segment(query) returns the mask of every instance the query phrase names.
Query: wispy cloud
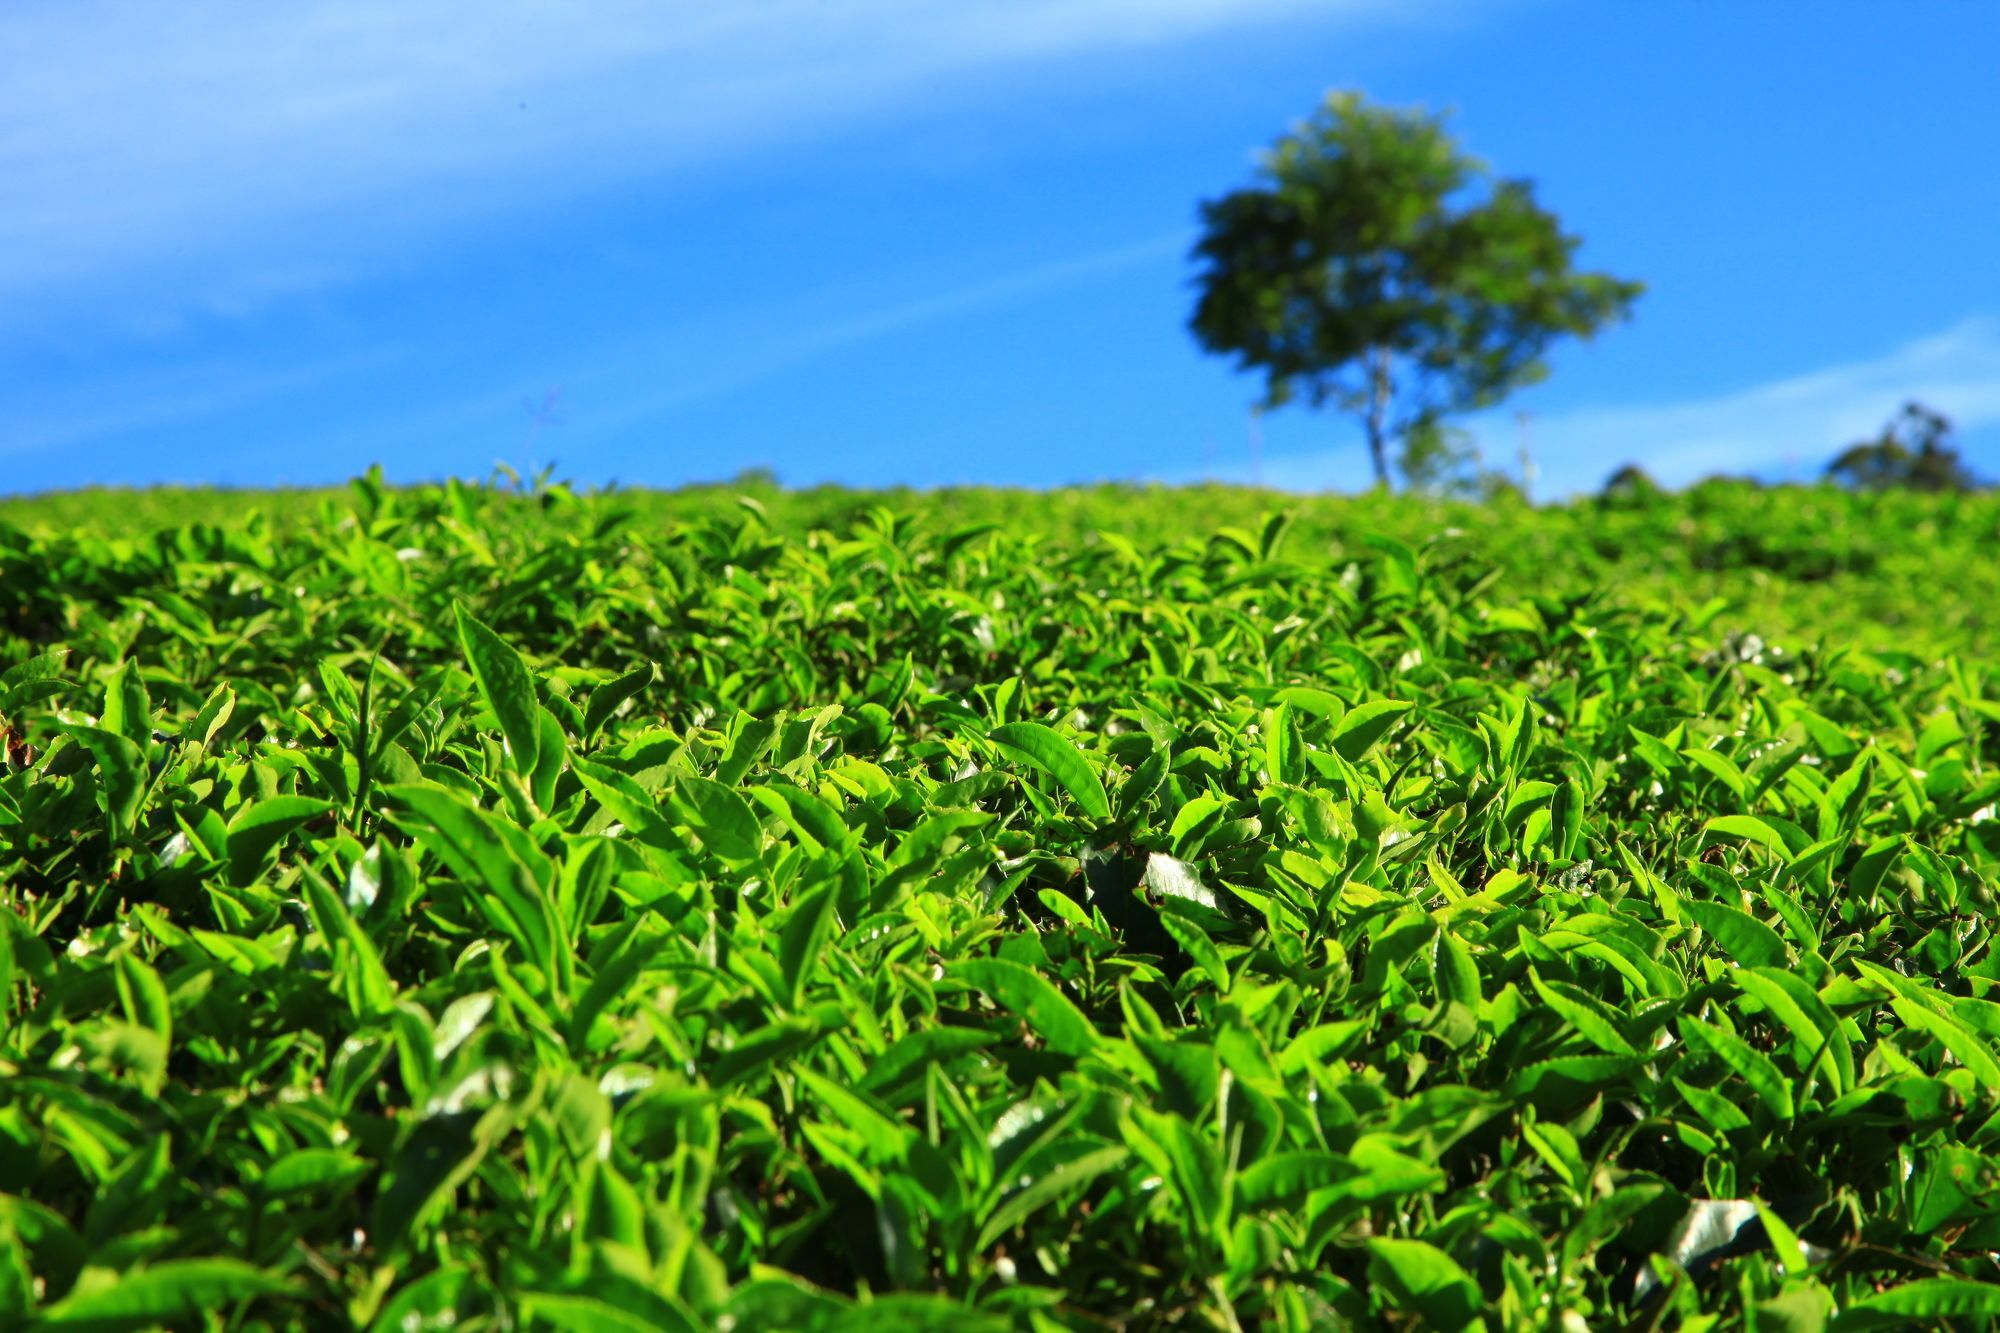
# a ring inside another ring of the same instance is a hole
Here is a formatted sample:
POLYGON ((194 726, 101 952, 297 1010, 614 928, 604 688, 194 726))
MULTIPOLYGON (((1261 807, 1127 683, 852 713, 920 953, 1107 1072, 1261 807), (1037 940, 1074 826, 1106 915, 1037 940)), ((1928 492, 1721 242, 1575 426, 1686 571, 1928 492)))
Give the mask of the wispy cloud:
MULTIPOLYGON (((469 434, 493 439, 495 429, 518 422, 521 400, 546 391, 537 385, 561 384, 566 398, 591 404, 566 424, 561 451, 567 461, 588 460, 595 448, 629 428, 710 398, 752 386, 831 352, 1173 259, 1186 252, 1189 236, 1180 231, 967 280, 941 291, 855 310, 833 295, 780 307, 740 309, 652 331, 643 337, 585 348, 561 364, 537 366, 533 384, 505 371, 486 382, 430 401, 406 402, 379 420, 348 420, 324 437, 307 432, 289 442, 302 458, 322 461, 334 475, 368 460, 349 456, 358 444, 389 455, 469 434)), ((0 424, 0 456, 45 456, 144 431, 200 423, 249 404, 264 404, 332 383, 365 381, 369 373, 422 360, 418 347, 400 345, 271 369, 250 361, 209 359, 121 375, 79 387, 33 388, 15 405, 19 420, 0 424)))
POLYGON ((1308 12, 1361 19, 1390 11, 1387 0, 817 0, 746 0, 704 6, 680 0, 601 0, 584 8, 548 0, 300 0, 282 5, 221 0, 139 5, 109 0, 16 0, 0 10, 0 171, 9 203, 0 213, 0 301, 162 271, 206 283, 249 262, 286 273, 345 272, 358 254, 407 248, 445 225, 553 204, 575 193, 805 137, 936 94, 953 79, 1026 62, 1193 39, 1214 31, 1308 12))
POLYGON ((732 320, 734 328, 718 356, 711 341, 716 330, 705 324, 687 326, 613 348, 598 349, 576 366, 569 380, 591 375, 615 385, 660 380, 661 367, 669 368, 667 378, 658 390, 624 395, 617 406, 593 419, 593 428, 611 431, 668 410, 748 386, 830 352, 977 311, 1005 306, 1046 292, 1064 289, 1185 254, 1192 235, 1176 232, 1124 245, 1056 259, 1010 272, 976 279, 934 294, 816 320, 798 310, 749 312, 732 320))
POLYGON ((357 438, 389 454, 472 433, 488 437, 498 421, 514 421, 520 401, 560 383, 565 401, 578 404, 559 436, 561 458, 588 474, 604 448, 629 440, 630 429, 669 417, 678 410, 753 386, 842 349, 1112 277, 1181 256, 1189 244, 1188 233, 1176 232, 966 280, 938 292, 852 309, 844 293, 824 293, 782 306, 739 308, 652 330, 642 337, 592 345, 559 363, 538 363, 531 380, 511 371, 434 401, 404 405, 379 420, 343 423, 338 431, 305 447, 332 457, 357 438))
MULTIPOLYGON (((2000 425, 2000 321, 1981 316, 1865 361, 1841 364, 1727 393, 1688 401, 1569 409, 1534 417, 1531 424, 1538 497, 1557 498, 1597 488, 1621 464, 1638 463, 1661 484, 1679 487, 1716 473, 1814 477, 1842 446, 1876 433, 1904 402, 1915 399, 1943 412, 1964 432, 2000 425)), ((1260 469, 1263 483, 1282 489, 1309 490, 1356 486, 1366 475, 1365 454, 1357 441, 1340 449, 1275 455, 1260 469)), ((1512 464, 1517 430, 1509 410, 1474 417, 1466 423, 1492 462, 1512 464)), ((1222 480, 1249 480, 1249 468, 1239 460, 1215 471, 1222 480)))
POLYGON ((84 385, 49 389, 30 385, 18 401, 9 401, 0 420, 0 457, 52 456, 134 432, 203 421, 237 407, 295 393, 394 364, 411 356, 410 347, 386 345, 274 368, 239 359, 202 361, 102 378, 84 385))

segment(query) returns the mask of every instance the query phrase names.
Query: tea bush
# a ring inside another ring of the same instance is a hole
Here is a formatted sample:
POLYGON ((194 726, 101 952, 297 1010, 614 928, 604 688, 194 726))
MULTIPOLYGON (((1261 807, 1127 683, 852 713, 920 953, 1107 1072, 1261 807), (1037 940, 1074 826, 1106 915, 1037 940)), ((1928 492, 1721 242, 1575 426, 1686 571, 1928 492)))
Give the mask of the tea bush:
POLYGON ((1715 487, 1623 505, 1443 507, 1416 500, 1307 501, 1267 518, 1271 497, 1221 489, 911 494, 393 490, 368 477, 341 496, 104 495, 9 502, 0 532, 0 998, 0 1321, 9 1327, 750 1328, 1884 1327, 2000 1317, 2000 960, 1992 951, 2000 691, 1984 661, 1994 500, 1715 487))

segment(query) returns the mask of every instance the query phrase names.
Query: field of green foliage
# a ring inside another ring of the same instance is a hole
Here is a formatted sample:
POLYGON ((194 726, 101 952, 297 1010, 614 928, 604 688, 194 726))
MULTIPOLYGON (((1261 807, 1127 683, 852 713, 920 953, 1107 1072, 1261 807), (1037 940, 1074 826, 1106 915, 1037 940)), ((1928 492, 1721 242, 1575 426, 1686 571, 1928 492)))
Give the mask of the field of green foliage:
POLYGON ((2000 862, 1997 498, 1716 485, 1543 508, 1108 487, 1051 494, 387 489, 372 477, 331 494, 84 493, 0 505, 0 1324, 9 1329, 816 1329, 1473 1328, 1823 1329, 1977 1326, 2000 1317, 2000 970, 1991 911, 2000 862))

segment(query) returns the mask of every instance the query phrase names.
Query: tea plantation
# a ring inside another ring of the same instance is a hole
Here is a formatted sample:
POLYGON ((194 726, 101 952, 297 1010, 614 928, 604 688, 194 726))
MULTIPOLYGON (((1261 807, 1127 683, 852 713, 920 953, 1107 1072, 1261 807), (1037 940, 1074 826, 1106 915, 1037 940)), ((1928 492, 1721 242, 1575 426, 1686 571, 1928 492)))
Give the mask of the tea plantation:
POLYGON ((11 1329, 1457 1329, 1977 1327, 2000 1317, 1999 755, 2000 499, 1717 486, 1537 508, 1139 488, 875 495, 748 486, 660 494, 383 485, 374 476, 330 494, 90 493, 0 504, 0 1327, 11 1329))

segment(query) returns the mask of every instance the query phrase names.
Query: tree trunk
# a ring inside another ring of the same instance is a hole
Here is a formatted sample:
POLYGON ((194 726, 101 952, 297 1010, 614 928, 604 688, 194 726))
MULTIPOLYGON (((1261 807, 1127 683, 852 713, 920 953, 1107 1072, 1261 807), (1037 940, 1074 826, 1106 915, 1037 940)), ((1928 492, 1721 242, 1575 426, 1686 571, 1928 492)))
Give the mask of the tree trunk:
POLYGON ((1377 348, 1369 352, 1371 392, 1366 424, 1368 442, 1377 484, 1385 489, 1392 487, 1386 455, 1386 415, 1391 393, 1389 349, 1377 348))

